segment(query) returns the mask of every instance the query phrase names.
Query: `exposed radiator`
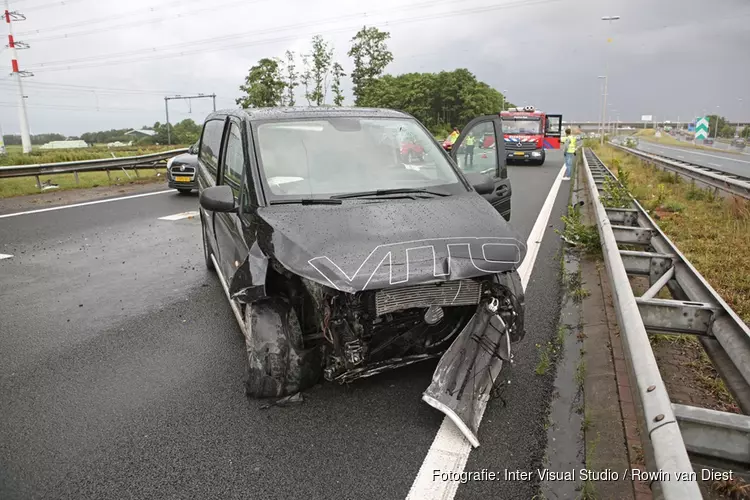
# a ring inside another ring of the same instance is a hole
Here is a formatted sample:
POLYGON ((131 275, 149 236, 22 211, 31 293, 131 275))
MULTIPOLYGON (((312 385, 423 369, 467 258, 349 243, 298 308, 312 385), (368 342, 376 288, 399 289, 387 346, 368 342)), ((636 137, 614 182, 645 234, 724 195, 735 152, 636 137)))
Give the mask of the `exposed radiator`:
POLYGON ((460 280, 431 284, 426 284, 379 290, 375 296, 376 314, 380 315, 399 310, 414 308, 426 308, 432 305, 443 306, 461 306, 479 304, 481 296, 481 283, 473 280, 460 280))

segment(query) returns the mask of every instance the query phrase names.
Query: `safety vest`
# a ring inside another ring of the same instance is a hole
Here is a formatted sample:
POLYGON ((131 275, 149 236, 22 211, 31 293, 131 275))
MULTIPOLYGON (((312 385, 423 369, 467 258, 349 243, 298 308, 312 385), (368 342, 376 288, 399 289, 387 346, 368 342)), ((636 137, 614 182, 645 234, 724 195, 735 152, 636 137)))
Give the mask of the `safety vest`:
POLYGON ((466 145, 469 146, 473 146, 475 143, 475 138, 472 136, 468 136, 466 139, 466 145))
POLYGON ((459 135, 459 134, 454 131, 450 134, 448 139, 449 139, 450 144, 454 144, 459 135))
POLYGON ((568 137, 569 142, 566 153, 575 153, 576 149, 576 147, 577 137, 572 135, 568 137))

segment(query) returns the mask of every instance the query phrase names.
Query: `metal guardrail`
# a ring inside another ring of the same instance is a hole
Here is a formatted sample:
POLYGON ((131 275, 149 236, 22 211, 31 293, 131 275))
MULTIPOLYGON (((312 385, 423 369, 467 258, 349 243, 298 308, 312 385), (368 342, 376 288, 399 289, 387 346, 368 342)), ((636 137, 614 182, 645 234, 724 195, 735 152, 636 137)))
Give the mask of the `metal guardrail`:
POLYGON ((39 176, 67 173, 74 173, 78 182, 77 172, 102 171, 107 171, 108 175, 111 169, 124 169, 125 167, 136 168, 154 167, 168 159, 180 154, 187 152, 187 147, 168 151, 137 156, 124 157, 53 163, 10 166, 0 167, 0 178, 36 176, 37 180, 37 186, 41 188, 39 176))
POLYGON ((651 153, 647 153, 610 142, 610 145, 620 150, 627 152, 645 160, 657 163, 664 168, 698 181, 714 188, 742 198, 750 199, 750 177, 746 177, 732 174, 715 169, 651 153))
POLYGON ((750 465, 750 417, 742 415, 682 405, 672 404, 661 376, 648 337, 648 333, 698 336, 708 355, 745 414, 750 411, 750 330, 679 251, 632 196, 629 208, 609 208, 604 205, 608 197, 603 188, 605 178, 617 179, 591 150, 586 147, 583 157, 584 171, 600 237, 607 271, 612 286, 617 317, 627 354, 631 362, 657 469, 670 474, 661 476, 660 484, 665 498, 679 500, 702 498, 696 480, 677 480, 678 474, 693 472, 689 454, 707 456, 724 462, 738 462, 745 466, 750 465), (638 298, 634 295, 629 276, 649 277, 649 289, 638 298), (654 298, 666 286, 674 299, 654 298), (620 245, 633 246, 641 250, 622 250, 620 245))

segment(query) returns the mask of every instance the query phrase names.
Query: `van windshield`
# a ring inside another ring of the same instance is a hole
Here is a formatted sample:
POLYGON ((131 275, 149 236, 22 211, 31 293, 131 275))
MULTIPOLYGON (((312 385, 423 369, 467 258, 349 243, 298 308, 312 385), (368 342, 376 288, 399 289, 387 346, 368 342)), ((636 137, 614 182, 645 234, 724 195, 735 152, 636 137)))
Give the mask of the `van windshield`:
POLYGON ((403 189, 421 189, 441 186, 449 193, 456 194, 466 190, 449 161, 433 140, 415 120, 396 118, 331 117, 324 119, 298 119, 262 122, 256 128, 262 180, 270 199, 308 197, 325 198, 336 195, 376 190, 403 189))

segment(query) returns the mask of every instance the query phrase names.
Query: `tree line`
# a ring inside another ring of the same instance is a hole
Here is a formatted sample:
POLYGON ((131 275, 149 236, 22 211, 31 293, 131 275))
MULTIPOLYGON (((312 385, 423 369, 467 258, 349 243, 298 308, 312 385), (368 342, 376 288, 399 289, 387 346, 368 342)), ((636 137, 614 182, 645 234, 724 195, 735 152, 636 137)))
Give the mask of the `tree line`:
MULTIPOLYGON (((152 126, 144 126, 139 129, 153 131, 154 135, 140 137, 136 135, 130 135, 126 133, 134 129, 126 128, 84 133, 79 136, 65 136, 57 133, 31 135, 31 145, 42 145, 53 141, 82 140, 90 144, 106 144, 114 142, 128 143, 132 140, 134 144, 141 145, 166 144, 171 137, 171 144, 183 145, 195 143, 199 138, 203 124, 197 124, 191 119, 186 119, 174 124, 170 124, 170 135, 168 139, 166 123, 157 122, 152 126)), ((3 135, 4 145, 22 145, 22 140, 20 135, 3 135)))
POLYGON ((332 45, 319 35, 313 36, 309 52, 297 54, 287 49, 283 58, 273 57, 262 58, 250 68, 244 82, 239 88, 242 94, 235 102, 243 108, 289 106, 297 105, 297 88, 301 90, 307 105, 323 106, 327 105, 342 106, 345 100, 342 85, 343 78, 350 77, 354 106, 390 108, 404 111, 413 115, 435 133, 444 133, 455 126, 462 127, 476 116, 501 112, 502 106, 511 107, 502 94, 477 78, 467 68, 435 73, 411 73, 393 76, 385 73, 386 68, 395 59, 387 44, 390 34, 373 27, 364 26, 350 41, 350 47, 346 54, 352 61, 354 70, 349 74, 345 73, 332 45))

